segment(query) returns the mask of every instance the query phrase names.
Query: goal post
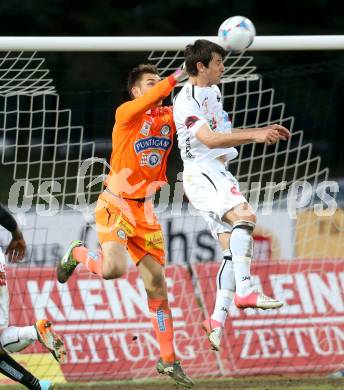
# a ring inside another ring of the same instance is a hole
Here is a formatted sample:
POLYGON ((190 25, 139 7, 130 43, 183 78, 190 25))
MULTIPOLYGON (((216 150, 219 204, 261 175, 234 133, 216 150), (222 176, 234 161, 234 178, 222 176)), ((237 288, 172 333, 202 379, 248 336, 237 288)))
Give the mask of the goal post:
MULTIPOLYGON (((0 51, 43 51, 47 52, 60 51, 84 52, 143 51, 168 50, 183 50, 187 44, 194 42, 197 39, 205 39, 220 43, 219 38, 215 36, 172 36, 154 37, 150 36, 138 37, 128 37, 124 36, 120 37, 18 37, 0 37, 0 51)), ((257 36, 252 45, 246 50, 251 51, 272 51, 295 50, 344 50, 344 35, 323 35, 285 36, 281 35, 279 36, 257 36)))
MULTIPOLYGON (((313 55, 323 50, 340 54, 344 47, 344 36, 333 36, 258 36, 248 51, 238 54, 229 53, 225 60, 225 71, 220 85, 224 106, 236 128, 258 127, 274 123, 283 124, 292 131, 291 139, 273 146, 245 145, 238 148, 239 156, 226 167, 238 178, 241 188, 256 211, 259 223, 254 234, 255 244, 253 270, 255 286, 287 302, 281 310, 260 312, 231 308, 221 353, 217 354, 210 350, 206 339, 199 326, 205 315, 211 313, 216 291, 215 277, 222 255, 220 248, 209 233, 205 223, 183 199, 181 176, 174 172, 173 181, 155 200, 158 217, 164 231, 169 264, 166 271, 175 329, 177 354, 190 376, 278 374, 330 372, 341 368, 344 348, 344 330, 342 316, 344 309, 344 232, 343 191, 326 163, 329 159, 314 133, 309 130, 313 114, 319 119, 317 107, 307 112, 318 101, 324 113, 334 113, 336 84, 343 79, 338 63, 315 60, 304 69, 284 59, 282 70, 257 65, 256 56, 289 55, 289 51, 313 55), (289 90, 296 87, 289 81, 296 78, 311 91, 298 97, 304 111, 296 105, 289 90), (315 91, 307 80, 318 76, 325 77, 326 88, 315 91)), ((60 369, 38 345, 25 350, 23 355, 39 375, 56 381, 124 379, 153 377, 158 350, 147 312, 144 287, 134 267, 129 268, 128 277, 114 281, 104 281, 91 276, 80 267, 65 285, 58 284, 55 275, 55 264, 72 239, 83 239, 91 248, 98 248, 93 216, 94 204, 107 171, 106 157, 97 154, 97 139, 92 139, 85 129, 85 123, 75 123, 73 110, 65 105, 45 57, 50 52, 98 52, 142 52, 142 59, 156 65, 164 78, 182 63, 184 46, 200 38, 219 41, 214 37, 0 37, 0 168, 3 181, 0 195, 17 217, 28 245, 28 255, 22 264, 7 266, 11 301, 11 320, 14 325, 27 325, 41 317, 47 317, 64 337, 68 352, 67 362, 60 369)), ((10 236, 0 229, 0 244, 4 249, 10 236)), ((101 135, 110 142, 112 122, 101 135)), ((113 110, 121 102, 118 98, 109 109, 113 110)), ((174 156, 169 163, 175 169, 177 162, 174 156)), ((329 133, 325 125, 321 130, 329 133)))

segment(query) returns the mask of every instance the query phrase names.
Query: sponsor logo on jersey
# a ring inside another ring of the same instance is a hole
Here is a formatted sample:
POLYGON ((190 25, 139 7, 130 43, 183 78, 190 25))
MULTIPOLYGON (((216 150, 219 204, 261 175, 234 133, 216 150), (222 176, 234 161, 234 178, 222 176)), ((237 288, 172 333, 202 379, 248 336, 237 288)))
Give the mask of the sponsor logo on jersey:
POLYGON ((140 162, 140 166, 143 166, 154 167, 160 164, 161 164, 162 158, 159 152, 152 152, 148 154, 144 154, 144 152, 141 156, 140 162))
POLYGON ((153 136, 151 137, 137 140, 134 145, 134 149, 137 154, 143 151, 150 149, 155 149, 167 151, 170 148, 172 141, 163 137, 159 137, 153 136))
POLYGON ((185 142, 186 144, 186 148, 185 152, 187 157, 191 159, 194 159, 194 157, 191 152, 190 153, 191 147, 190 138, 188 137, 185 142))
POLYGON ((145 136, 148 136, 149 134, 152 123, 153 122, 149 122, 145 121, 140 131, 140 135, 141 134, 145 136))
POLYGON ((144 235, 145 241, 145 249, 163 249, 164 247, 164 242, 163 235, 161 230, 150 233, 148 233, 144 235))
POLYGON ((154 167, 160 164, 161 162, 161 157, 160 153, 153 152, 149 154, 148 153, 147 160, 147 166, 150 167, 154 167))
POLYGON ((117 231, 117 235, 120 239, 125 240, 126 238, 126 234, 124 230, 122 229, 118 229, 117 231))
POLYGON ((147 165, 147 157, 148 155, 143 153, 141 156, 140 162, 140 166, 144 166, 147 165))
POLYGON ((185 121, 185 124, 188 130, 190 128, 201 118, 199 118, 196 116, 191 116, 187 117, 185 121))
POLYGON ((169 135, 171 130, 169 125, 166 125, 162 126, 162 127, 160 131, 160 134, 163 136, 167 136, 169 135))
POLYGON ((118 230, 123 230, 127 236, 133 236, 134 232, 134 227, 122 217, 120 216, 118 216, 115 223, 114 227, 117 228, 121 228, 118 230))

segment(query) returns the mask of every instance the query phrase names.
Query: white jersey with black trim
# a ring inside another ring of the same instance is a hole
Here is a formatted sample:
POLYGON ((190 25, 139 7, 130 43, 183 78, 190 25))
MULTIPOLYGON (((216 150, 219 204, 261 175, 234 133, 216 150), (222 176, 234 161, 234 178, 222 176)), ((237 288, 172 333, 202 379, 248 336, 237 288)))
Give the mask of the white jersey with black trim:
POLYGON ((226 160, 232 160, 239 154, 235 148, 218 148, 210 149, 196 138, 196 133, 202 125, 207 124, 213 132, 230 133, 232 128, 230 120, 227 113, 223 109, 221 94, 219 88, 215 85, 208 87, 199 87, 187 82, 175 98, 173 104, 173 112, 178 138, 178 144, 183 162, 185 167, 190 164, 208 163, 213 162, 217 157, 224 156, 226 160))

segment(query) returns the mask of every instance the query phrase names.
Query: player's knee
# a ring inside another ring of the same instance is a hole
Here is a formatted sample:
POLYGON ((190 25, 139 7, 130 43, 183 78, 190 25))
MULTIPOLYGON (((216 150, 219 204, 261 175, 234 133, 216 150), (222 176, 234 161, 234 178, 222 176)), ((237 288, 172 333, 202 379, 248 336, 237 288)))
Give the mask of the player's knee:
POLYGON ((162 274, 156 274, 158 275, 153 275, 152 282, 151 282, 153 290, 154 289, 164 289, 166 284, 164 275, 162 274))
POLYGON ((145 286, 147 294, 150 297, 156 297, 158 296, 162 298, 163 297, 167 297, 167 292, 166 281, 164 275, 160 274, 156 274, 158 275, 153 275, 149 283, 145 286))
POLYGON ((230 240, 230 247, 232 254, 234 263, 240 258, 240 262, 244 259, 249 259, 252 257, 253 249, 253 242, 252 235, 255 225, 254 221, 245 220, 236 221, 233 225, 233 229, 230 240))
POLYGON ((236 229, 241 229, 246 231, 250 234, 252 234, 256 224, 256 217, 253 213, 251 217, 247 217, 244 219, 236 221, 233 224, 233 228, 232 235, 234 231, 236 229))
POLYGON ((255 225, 256 223, 256 215, 251 210, 247 209, 245 210, 245 214, 240 216, 240 213, 238 219, 234 221, 233 226, 234 226, 237 224, 244 223, 242 224, 249 223, 247 224, 251 223, 255 225))
POLYGON ((105 280, 111 280, 119 278, 124 274, 119 273, 121 272, 107 271, 103 271, 102 273, 104 281, 105 280))
POLYGON ((254 224, 255 225, 257 221, 256 220, 256 215, 253 213, 252 213, 246 217, 245 220, 254 224))
POLYGON ((103 278, 106 280, 110 280, 119 278, 123 276, 125 272, 125 269, 122 267, 117 267, 111 266, 113 267, 103 267, 102 272, 103 278))
POLYGON ((126 257, 121 251, 122 248, 118 248, 116 244, 115 246, 102 247, 103 252, 102 275, 105 280, 109 280, 119 278, 125 274, 126 270, 126 257))

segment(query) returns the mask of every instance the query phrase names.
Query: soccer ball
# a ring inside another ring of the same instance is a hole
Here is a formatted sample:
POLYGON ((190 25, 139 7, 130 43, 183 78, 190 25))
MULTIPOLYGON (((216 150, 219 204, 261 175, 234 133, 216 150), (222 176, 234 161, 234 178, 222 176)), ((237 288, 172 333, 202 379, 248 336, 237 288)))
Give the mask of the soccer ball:
POLYGON ((234 16, 227 19, 223 22, 219 28, 218 32, 218 36, 220 40, 220 44, 227 50, 236 52, 241 51, 249 47, 252 43, 255 37, 256 33, 255 28, 253 24, 248 18, 241 16, 234 16))

